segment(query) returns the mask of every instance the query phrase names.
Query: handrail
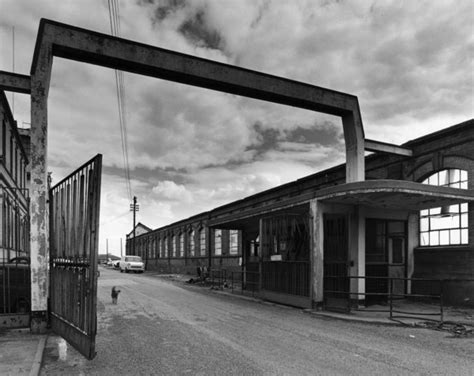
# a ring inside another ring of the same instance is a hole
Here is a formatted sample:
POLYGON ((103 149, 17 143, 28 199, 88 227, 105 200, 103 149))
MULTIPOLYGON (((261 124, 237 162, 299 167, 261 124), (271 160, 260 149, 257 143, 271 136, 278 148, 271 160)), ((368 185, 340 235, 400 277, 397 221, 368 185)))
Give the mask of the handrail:
MULTIPOLYGON (((389 304, 390 319, 401 318, 427 318, 424 316, 440 316, 440 322, 444 322, 444 298, 443 294, 445 284, 452 282, 474 282, 474 279, 468 278, 456 279, 458 278, 446 278, 442 279, 430 278, 415 278, 399 277, 377 276, 324 276, 324 280, 330 280, 349 281, 354 279, 358 280, 362 279, 367 280, 379 280, 388 282, 387 286, 388 292, 366 292, 352 291, 349 283, 342 283, 341 286, 348 286, 348 289, 339 289, 335 288, 329 289, 324 288, 324 294, 340 294, 346 297, 349 303, 351 295, 360 296, 386 297, 389 304), (434 300, 438 301, 439 310, 435 312, 421 312, 409 311, 395 308, 393 302, 400 298, 416 298, 434 300), (415 282, 435 282, 440 285, 433 287, 440 293, 432 292, 424 294, 418 293, 403 293, 394 291, 394 281, 415 282), (402 316, 398 314, 408 315, 410 316, 402 316)), ((363 309, 367 312, 387 312, 387 310, 373 309, 363 309)))

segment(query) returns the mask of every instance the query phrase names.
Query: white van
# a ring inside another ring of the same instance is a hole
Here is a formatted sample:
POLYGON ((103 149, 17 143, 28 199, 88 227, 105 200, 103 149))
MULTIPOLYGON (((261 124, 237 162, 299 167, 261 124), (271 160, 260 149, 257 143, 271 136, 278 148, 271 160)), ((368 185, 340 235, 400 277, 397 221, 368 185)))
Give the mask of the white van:
POLYGON ((144 272, 145 268, 144 269, 144 264, 140 256, 131 255, 127 255, 122 257, 119 264, 120 272, 124 272, 128 273, 130 271, 142 273, 144 272))

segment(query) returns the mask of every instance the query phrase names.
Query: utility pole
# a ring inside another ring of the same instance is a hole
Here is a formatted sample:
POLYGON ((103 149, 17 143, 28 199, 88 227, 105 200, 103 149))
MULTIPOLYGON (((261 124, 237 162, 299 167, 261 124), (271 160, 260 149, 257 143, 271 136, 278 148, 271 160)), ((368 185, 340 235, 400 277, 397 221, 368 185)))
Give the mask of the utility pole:
POLYGON ((120 249, 121 257, 123 257, 123 249, 122 242, 122 238, 120 238, 120 249))
POLYGON ((109 252, 108 241, 108 237, 106 240, 106 249, 107 257, 106 255, 107 259, 107 263, 108 262, 109 256, 109 252))
POLYGON ((133 198, 133 204, 130 205, 130 211, 133 211, 133 235, 132 250, 132 254, 135 255, 135 240, 136 232, 135 234, 136 222, 136 212, 139 211, 139 206, 137 203, 137 198, 135 195, 133 198))

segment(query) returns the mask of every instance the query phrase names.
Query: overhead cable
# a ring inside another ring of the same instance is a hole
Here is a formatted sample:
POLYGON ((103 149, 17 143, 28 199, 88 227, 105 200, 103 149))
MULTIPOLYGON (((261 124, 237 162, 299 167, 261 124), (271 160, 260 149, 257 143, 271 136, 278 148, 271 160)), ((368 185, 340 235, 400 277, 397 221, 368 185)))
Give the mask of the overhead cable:
MULTIPOLYGON (((127 124, 126 117, 125 94, 125 86, 123 72, 115 69, 116 92, 118 107, 119 122, 120 126, 123 162, 127 193, 131 201, 132 195, 128 150, 127 124)), ((118 0, 108 0, 109 19, 110 23, 111 33, 114 36, 120 36, 120 9, 118 0)))

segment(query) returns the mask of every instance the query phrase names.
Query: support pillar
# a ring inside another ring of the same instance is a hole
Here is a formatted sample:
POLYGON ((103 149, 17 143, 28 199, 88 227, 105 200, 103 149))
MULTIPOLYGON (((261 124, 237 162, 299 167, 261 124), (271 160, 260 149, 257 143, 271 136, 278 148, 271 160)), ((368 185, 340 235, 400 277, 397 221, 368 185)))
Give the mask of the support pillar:
POLYGON ((210 227, 206 224, 205 224, 206 244, 206 249, 208 260, 208 267, 209 273, 212 268, 212 242, 211 235, 213 235, 213 232, 210 227))
POLYGON ((259 238, 258 259, 258 268, 259 276, 258 287, 258 291, 262 291, 263 281, 263 274, 262 276, 263 270, 263 253, 264 237, 263 224, 263 220, 261 217, 259 220, 259 238))
POLYGON ((364 132, 359 108, 357 102, 357 109, 354 109, 353 111, 342 117, 346 150, 346 183, 361 181, 365 181, 365 162, 364 155, 365 149, 364 132))
POLYGON ((310 200, 310 216, 313 222, 313 226, 311 226, 311 248, 311 263, 312 297, 311 297, 313 306, 318 307, 322 307, 324 296, 323 292, 324 272, 324 229, 322 204, 316 199, 310 200))
POLYGON ((48 271, 49 253, 49 224, 48 191, 47 160, 47 140, 48 118, 47 103, 52 63, 51 45, 45 43, 39 52, 36 68, 31 77, 31 158, 30 222, 31 294, 31 332, 35 334, 41 334, 46 332, 48 316, 48 299, 49 277, 48 271))
MULTIPOLYGON (((361 277, 365 276, 365 217, 360 207, 355 206, 349 217, 349 260, 350 266, 348 271, 350 276, 357 277, 361 277)), ((352 304, 359 305, 365 305, 365 278, 352 278, 350 281, 350 290, 352 293, 350 297, 352 304)))
MULTIPOLYGON (((408 232, 407 237, 408 237, 407 242, 407 278, 412 278, 414 272, 415 266, 414 253, 414 249, 419 246, 419 213, 410 213, 408 216, 408 224, 407 228, 408 232)), ((407 293, 410 294, 412 293, 412 284, 411 280, 407 280, 407 293)))

